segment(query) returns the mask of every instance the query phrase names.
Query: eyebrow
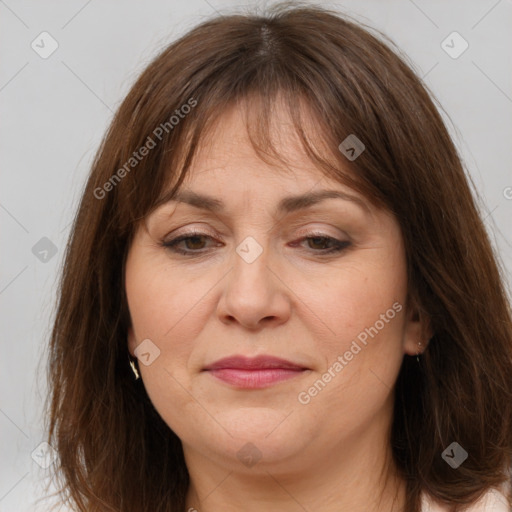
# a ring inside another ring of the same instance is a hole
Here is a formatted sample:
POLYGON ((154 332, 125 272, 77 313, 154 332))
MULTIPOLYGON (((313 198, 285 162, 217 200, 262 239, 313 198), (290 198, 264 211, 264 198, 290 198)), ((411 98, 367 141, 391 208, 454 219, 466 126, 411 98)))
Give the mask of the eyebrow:
MULTIPOLYGON (((336 190, 319 190, 298 195, 285 197, 280 200, 277 206, 277 212, 282 213, 290 213, 311 207, 324 200, 329 199, 341 199, 347 201, 351 201, 366 211, 369 211, 368 205, 361 199, 348 193, 336 190)), ((160 205, 170 202, 182 202, 197 208, 207 210, 215 213, 219 213, 225 210, 225 206, 224 202, 214 197, 187 190, 178 192, 171 196, 165 196, 157 203, 160 205)))

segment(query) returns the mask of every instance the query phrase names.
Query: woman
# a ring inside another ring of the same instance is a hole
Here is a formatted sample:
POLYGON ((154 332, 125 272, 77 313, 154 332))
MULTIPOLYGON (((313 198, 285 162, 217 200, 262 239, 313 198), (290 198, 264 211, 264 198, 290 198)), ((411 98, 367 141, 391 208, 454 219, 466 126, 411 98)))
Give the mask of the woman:
POLYGON ((325 9, 282 5, 265 16, 225 16, 203 23, 164 50, 145 70, 121 105, 99 150, 83 195, 67 252, 50 349, 51 404, 49 410, 49 442, 59 451, 62 494, 76 511, 296 511, 389 511, 462 510, 466 504, 482 510, 483 499, 497 498, 493 510, 508 510, 512 438, 512 322, 503 282, 456 149, 424 85, 399 55, 359 24, 325 9))

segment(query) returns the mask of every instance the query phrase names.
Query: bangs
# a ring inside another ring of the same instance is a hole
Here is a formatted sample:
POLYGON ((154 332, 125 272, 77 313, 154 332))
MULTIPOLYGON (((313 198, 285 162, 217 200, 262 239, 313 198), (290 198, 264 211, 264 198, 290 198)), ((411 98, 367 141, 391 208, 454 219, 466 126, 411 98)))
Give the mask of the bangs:
MULTIPOLYGON (((299 89, 295 84, 286 84, 287 89, 272 88, 267 95, 259 88, 240 92, 235 96, 217 104, 208 103, 206 113, 203 108, 194 119, 187 119, 173 144, 174 149, 170 148, 164 150, 168 157, 162 161, 162 168, 166 175, 164 184, 160 193, 151 204, 144 216, 148 215, 161 205, 172 199, 182 186, 199 154, 214 142, 216 135, 227 120, 227 112, 233 108, 239 111, 243 118, 248 139, 257 156, 268 165, 274 167, 279 172, 293 171, 291 161, 284 156, 283 148, 299 151, 310 161, 314 168, 325 176, 362 194, 378 207, 384 206, 360 177, 356 166, 345 157, 338 148, 339 142, 318 109, 318 105, 312 102, 304 90, 299 89), (284 122, 291 125, 292 139, 282 137, 278 126, 284 122)), ((239 179, 243 180, 243 168, 239 179)))

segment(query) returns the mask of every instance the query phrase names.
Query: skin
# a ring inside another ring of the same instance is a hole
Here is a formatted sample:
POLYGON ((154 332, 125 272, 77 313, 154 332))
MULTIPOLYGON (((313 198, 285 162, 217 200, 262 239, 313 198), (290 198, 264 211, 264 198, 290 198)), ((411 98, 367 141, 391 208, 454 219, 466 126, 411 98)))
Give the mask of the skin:
POLYGON ((132 357, 142 340, 149 339, 161 352, 148 366, 138 363, 143 383, 157 411, 182 442, 191 482, 186 505, 201 512, 220 511, 381 511, 402 510, 406 490, 391 461, 389 441, 394 387, 404 354, 414 355, 426 347, 425 324, 412 309, 405 309, 408 288, 404 247, 399 225, 391 215, 372 206, 367 199, 339 183, 323 176, 304 155, 283 109, 276 109, 272 129, 289 164, 288 170, 269 165, 258 158, 248 140, 240 108, 226 111, 218 122, 214 139, 204 141, 183 188, 216 197, 225 203, 225 211, 213 213, 184 203, 169 202, 153 212, 138 230, 128 254, 125 283, 132 324, 127 340, 132 357), (237 353, 249 356, 268 354, 303 364, 308 370, 291 379, 257 390, 239 390, 200 370, 217 360, 237 353), (404 307, 366 344, 306 405, 298 400, 299 393, 306 391, 350 348, 352 341, 397 303, 404 307), (327 199, 311 207, 277 217, 275 206, 284 197, 322 189, 339 190, 361 199, 364 205, 344 199, 327 199), (246 262, 235 250, 248 235, 256 239, 263 252, 251 263, 246 262), (184 256, 160 244, 194 229, 208 236, 179 243, 179 247, 196 255, 184 256), (333 245, 323 239, 305 239, 319 234, 351 243, 342 252, 322 254, 333 245), (249 441, 256 448, 245 448, 260 461, 249 467, 236 454, 249 441))

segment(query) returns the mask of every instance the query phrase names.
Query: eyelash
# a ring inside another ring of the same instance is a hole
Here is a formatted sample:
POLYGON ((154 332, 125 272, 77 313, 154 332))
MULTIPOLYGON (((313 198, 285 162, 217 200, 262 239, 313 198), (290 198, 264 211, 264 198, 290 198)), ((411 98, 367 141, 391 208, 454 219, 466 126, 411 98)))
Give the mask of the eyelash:
MULTIPOLYGON (((205 254, 209 251, 198 251, 178 249, 177 246, 180 242, 193 238, 204 237, 210 239, 214 238, 204 233, 198 232, 191 232, 179 236, 170 240, 161 242, 161 246, 173 252, 192 257, 205 254)), ((334 244, 333 248, 325 250, 314 250, 312 251, 318 253, 321 255, 325 255, 342 252, 350 246, 352 242, 346 241, 342 241, 321 233, 311 233, 310 235, 302 238, 298 241, 302 241, 314 239, 322 239, 334 244)))

